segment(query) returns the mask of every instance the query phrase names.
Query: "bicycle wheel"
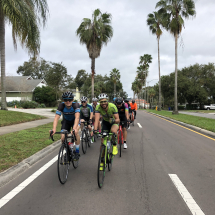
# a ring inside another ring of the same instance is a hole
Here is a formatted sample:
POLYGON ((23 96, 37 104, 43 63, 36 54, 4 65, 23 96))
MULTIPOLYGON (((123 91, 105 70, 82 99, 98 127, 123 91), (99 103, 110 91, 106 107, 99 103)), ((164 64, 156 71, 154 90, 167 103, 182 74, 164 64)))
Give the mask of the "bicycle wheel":
POLYGON ((120 152, 119 154, 121 158, 122 145, 122 131, 119 131, 119 138, 118 136, 119 140, 120 152))
POLYGON ((91 135, 88 129, 86 132, 87 136, 86 134, 87 137, 88 145, 89 148, 91 145, 91 135))
POLYGON ((113 155, 112 152, 113 150, 112 145, 111 143, 110 149, 108 151, 107 156, 107 160, 106 158, 108 165, 108 170, 111 171, 113 159, 113 155))
POLYGON ((105 154, 105 148, 106 148, 103 144, 100 151, 100 153, 98 163, 97 178, 97 180, 99 188, 100 188, 104 185, 103 184, 105 176, 105 172, 106 168, 105 163, 105 158, 103 157, 105 154), (100 167, 103 165, 103 167, 100 171, 100 167), (102 165, 101 164, 102 162, 102 165))
POLYGON ((85 154, 87 150, 87 139, 88 139, 85 132, 85 129, 83 129, 82 132, 81 140, 82 150, 83 154, 85 154))
POLYGON ((58 171, 58 177, 61 184, 64 184, 67 180, 69 172, 69 154, 67 150, 67 149, 63 143, 59 151, 57 167, 58 171))
POLYGON ((75 155, 73 151, 71 158, 72 157, 71 161, 72 161, 73 166, 76 170, 77 166, 78 168, 79 160, 74 160, 74 157, 75 155))
POLYGON ((132 124, 134 127, 134 115, 132 113, 132 124))

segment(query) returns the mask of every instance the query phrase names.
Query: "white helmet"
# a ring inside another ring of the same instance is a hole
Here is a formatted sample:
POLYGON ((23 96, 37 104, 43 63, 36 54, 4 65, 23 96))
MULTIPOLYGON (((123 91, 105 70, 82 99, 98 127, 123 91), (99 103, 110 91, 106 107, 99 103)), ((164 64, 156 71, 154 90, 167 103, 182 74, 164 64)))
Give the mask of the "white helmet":
POLYGON ((104 99, 108 99, 108 95, 104 93, 103 93, 99 95, 98 98, 99 100, 104 99))
POLYGON ((97 102, 97 98, 96 97, 92 99, 93 102, 97 102))
POLYGON ((85 102, 89 99, 88 98, 84 96, 82 97, 81 98, 81 102, 85 102))

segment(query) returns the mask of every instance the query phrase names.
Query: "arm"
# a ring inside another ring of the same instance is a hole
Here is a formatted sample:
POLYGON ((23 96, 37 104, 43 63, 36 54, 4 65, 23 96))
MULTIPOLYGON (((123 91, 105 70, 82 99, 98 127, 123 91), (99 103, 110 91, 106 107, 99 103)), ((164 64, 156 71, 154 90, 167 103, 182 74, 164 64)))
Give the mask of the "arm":
POLYGON ((117 112, 115 115, 114 113, 115 123, 116 124, 120 123, 119 114, 117 112))
POLYGON ((59 119, 60 119, 60 115, 56 114, 54 119, 53 126, 53 130, 52 128, 53 132, 53 136, 56 131, 56 129, 59 119))
POLYGON ((100 115, 100 113, 95 113, 95 117, 94 130, 95 130, 99 129, 97 128, 98 126, 100 115))
POLYGON ((80 113, 78 112, 76 112, 75 115, 75 119, 73 128, 74 130, 77 129, 79 122, 80 117, 80 113))

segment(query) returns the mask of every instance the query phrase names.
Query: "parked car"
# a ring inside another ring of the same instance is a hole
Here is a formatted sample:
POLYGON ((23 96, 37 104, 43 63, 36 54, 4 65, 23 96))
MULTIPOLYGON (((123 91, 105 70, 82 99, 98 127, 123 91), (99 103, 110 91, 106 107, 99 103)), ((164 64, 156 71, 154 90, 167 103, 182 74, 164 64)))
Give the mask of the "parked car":
POLYGON ((208 105, 204 105, 204 109, 211 110, 215 110, 215 104, 212 104, 208 105))

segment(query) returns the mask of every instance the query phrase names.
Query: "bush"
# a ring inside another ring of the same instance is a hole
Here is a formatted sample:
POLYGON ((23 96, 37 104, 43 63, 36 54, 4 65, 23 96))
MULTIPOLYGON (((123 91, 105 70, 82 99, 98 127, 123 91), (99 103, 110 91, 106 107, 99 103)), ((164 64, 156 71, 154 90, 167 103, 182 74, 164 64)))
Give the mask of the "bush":
POLYGON ((37 107, 42 108, 46 108, 46 105, 42 103, 43 104, 41 104, 37 107))

